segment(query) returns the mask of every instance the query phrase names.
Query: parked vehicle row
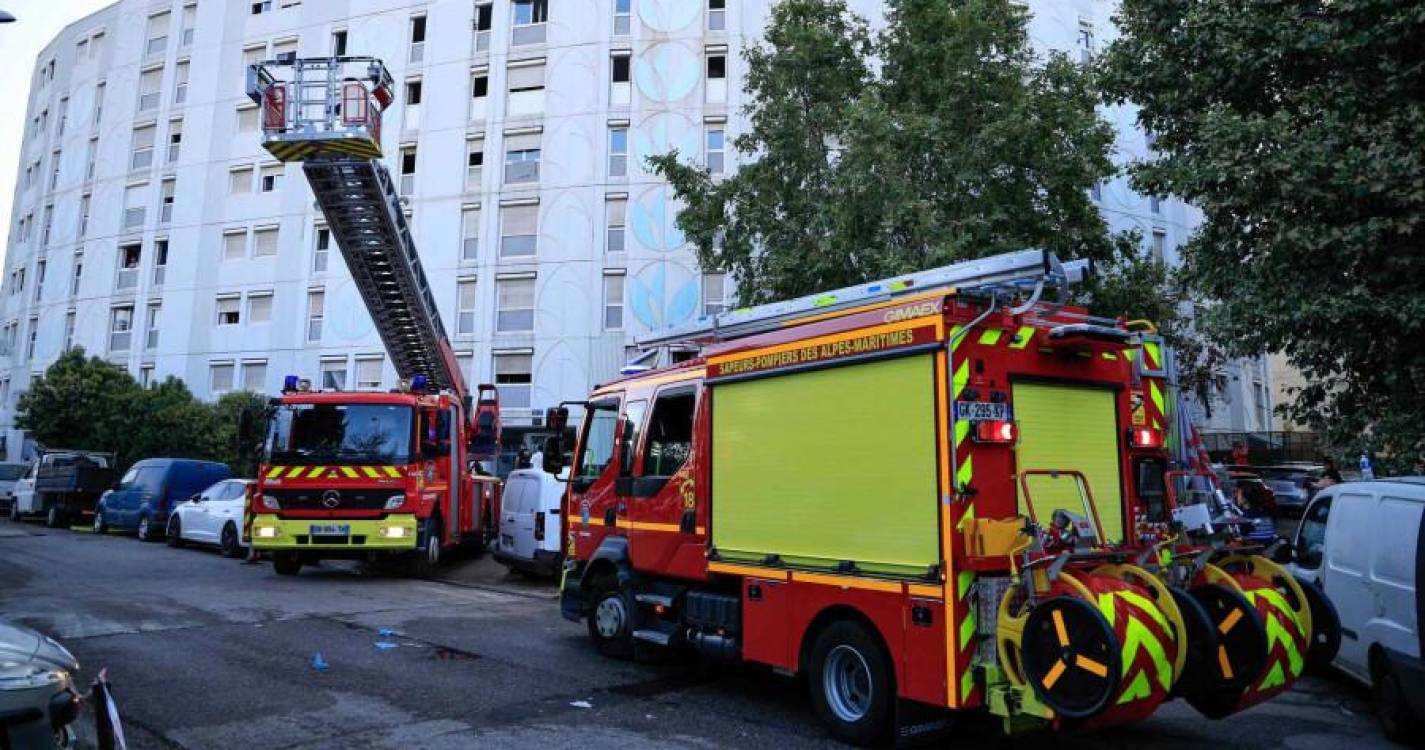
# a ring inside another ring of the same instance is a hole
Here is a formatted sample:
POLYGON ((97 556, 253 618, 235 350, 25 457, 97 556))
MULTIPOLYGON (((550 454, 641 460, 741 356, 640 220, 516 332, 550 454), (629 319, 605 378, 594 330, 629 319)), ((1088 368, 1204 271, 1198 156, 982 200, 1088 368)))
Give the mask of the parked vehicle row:
POLYGON ((187 459, 153 458, 137 462, 124 475, 114 488, 103 493, 94 514, 93 527, 95 533, 103 534, 110 530, 135 531, 141 541, 151 541, 159 538, 168 526, 170 513, 180 503, 200 494, 211 485, 231 477, 231 470, 223 463, 187 459))
POLYGON ((41 516, 49 527, 58 528, 92 515, 98 497, 113 484, 115 459, 114 454, 92 451, 51 449, 43 452, 29 467, 25 474, 15 481, 9 509, 10 519, 17 521, 27 517, 41 516))

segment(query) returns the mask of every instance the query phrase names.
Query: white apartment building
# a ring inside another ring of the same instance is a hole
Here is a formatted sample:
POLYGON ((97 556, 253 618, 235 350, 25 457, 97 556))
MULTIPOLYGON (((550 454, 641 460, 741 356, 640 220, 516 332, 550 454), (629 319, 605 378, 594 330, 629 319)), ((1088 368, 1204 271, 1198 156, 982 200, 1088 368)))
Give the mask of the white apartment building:
MULTIPOLYGON (((633 339, 646 330, 724 308, 733 292, 722 275, 703 273, 678 229, 670 189, 642 168, 644 157, 674 149, 720 172, 737 168, 731 141, 743 128, 743 46, 759 38, 772 0, 121 0, 67 27, 35 61, 0 299, 0 455, 19 459, 28 449, 14 422, 17 395, 65 349, 76 345, 123 366, 144 384, 175 375, 205 399, 239 388, 272 393, 290 373, 336 388, 390 387, 395 375, 297 165, 278 164, 259 146, 258 113, 243 91, 247 63, 286 56, 371 55, 384 59, 401 88, 383 128, 384 157, 409 201, 410 223, 442 315, 470 382, 500 385, 508 422, 515 424, 616 374, 633 339)), ((1181 201, 1138 196, 1120 179, 1094 191, 1111 226, 1142 230, 1150 251, 1172 260, 1201 217, 1181 201)), ((1085 55, 1112 37, 1110 0, 1034 0, 1031 33, 1038 48, 1085 55)), ((1149 147, 1128 109, 1105 109, 1121 134, 1117 158, 1130 161, 1149 147)), ((880 0, 852 0, 857 11, 876 22, 884 12, 880 0)))

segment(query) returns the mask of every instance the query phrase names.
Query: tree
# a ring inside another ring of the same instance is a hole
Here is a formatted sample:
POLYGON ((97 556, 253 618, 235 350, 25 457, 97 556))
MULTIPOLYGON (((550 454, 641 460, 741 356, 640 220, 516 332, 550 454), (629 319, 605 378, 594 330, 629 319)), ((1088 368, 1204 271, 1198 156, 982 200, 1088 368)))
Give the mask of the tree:
POLYGON ((141 389, 136 381, 121 368, 97 357, 87 358, 81 348, 72 348, 63 353, 18 399, 16 425, 44 446, 109 450, 118 443, 128 424, 124 410, 141 389))
POLYGON ((253 476, 257 469, 259 449, 268 408, 267 397, 248 391, 239 391, 226 394, 220 398, 214 407, 224 443, 227 447, 223 459, 238 476, 253 476))
POLYGON ((1425 277, 1425 107, 1425 5, 1397 0, 1123 0, 1117 20, 1122 36, 1106 53, 1102 84, 1109 98, 1139 104, 1141 124, 1156 136, 1156 158, 1133 169, 1133 179, 1143 192, 1179 195, 1201 207, 1207 219, 1185 250, 1186 277, 1194 291, 1212 300, 1202 315, 1210 334, 1233 355, 1280 350, 1309 382, 1282 411, 1325 431, 1332 444, 1350 452, 1373 451, 1397 468, 1421 464, 1425 451, 1425 297, 1419 280, 1425 277))

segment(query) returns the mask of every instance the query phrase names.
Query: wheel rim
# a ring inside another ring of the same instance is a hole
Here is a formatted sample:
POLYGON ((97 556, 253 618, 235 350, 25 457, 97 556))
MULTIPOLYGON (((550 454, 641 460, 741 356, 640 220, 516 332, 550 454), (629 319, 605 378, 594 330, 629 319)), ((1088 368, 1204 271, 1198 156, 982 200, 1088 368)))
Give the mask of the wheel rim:
POLYGON ((138 535, 142 538, 147 538, 149 527, 149 521, 147 517, 140 519, 137 531, 138 535))
POLYGON ((848 645, 839 645, 828 654, 823 676, 825 695, 829 708, 842 722, 855 723, 865 717, 869 711, 873 697, 871 672, 865 658, 860 652, 848 645))
POLYGON ((232 527, 229 526, 224 528, 222 539, 222 545, 225 550, 233 551, 236 547, 235 533, 232 527))
POLYGON ((169 525, 167 533, 176 540, 181 536, 181 528, 180 523, 175 516, 175 519, 169 523, 169 525))
POLYGON ((597 630, 600 636, 607 639, 617 638, 624 630, 624 625, 627 620, 627 613, 622 598, 616 594, 611 594, 599 602, 595 614, 595 622, 597 630))
POLYGON ((96 532, 103 530, 103 518, 102 513, 96 512, 94 519, 93 526, 96 532))

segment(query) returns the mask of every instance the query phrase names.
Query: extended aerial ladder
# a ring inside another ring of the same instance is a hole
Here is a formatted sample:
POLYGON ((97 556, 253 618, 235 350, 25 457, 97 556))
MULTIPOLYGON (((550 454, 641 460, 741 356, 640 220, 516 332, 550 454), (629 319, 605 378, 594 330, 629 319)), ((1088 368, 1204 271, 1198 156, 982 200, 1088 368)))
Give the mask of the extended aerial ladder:
POLYGON ((392 76, 378 58, 355 56, 267 61, 249 66, 246 93, 260 108, 264 147, 281 162, 301 162, 313 193, 400 379, 411 383, 423 378, 434 388, 457 393, 471 419, 474 451, 482 459, 498 454, 500 429, 498 391, 493 385, 481 384, 474 404, 442 322, 404 212, 401 199, 387 167, 381 161, 381 118, 394 97, 392 76), (291 70, 285 80, 273 72, 291 70))

